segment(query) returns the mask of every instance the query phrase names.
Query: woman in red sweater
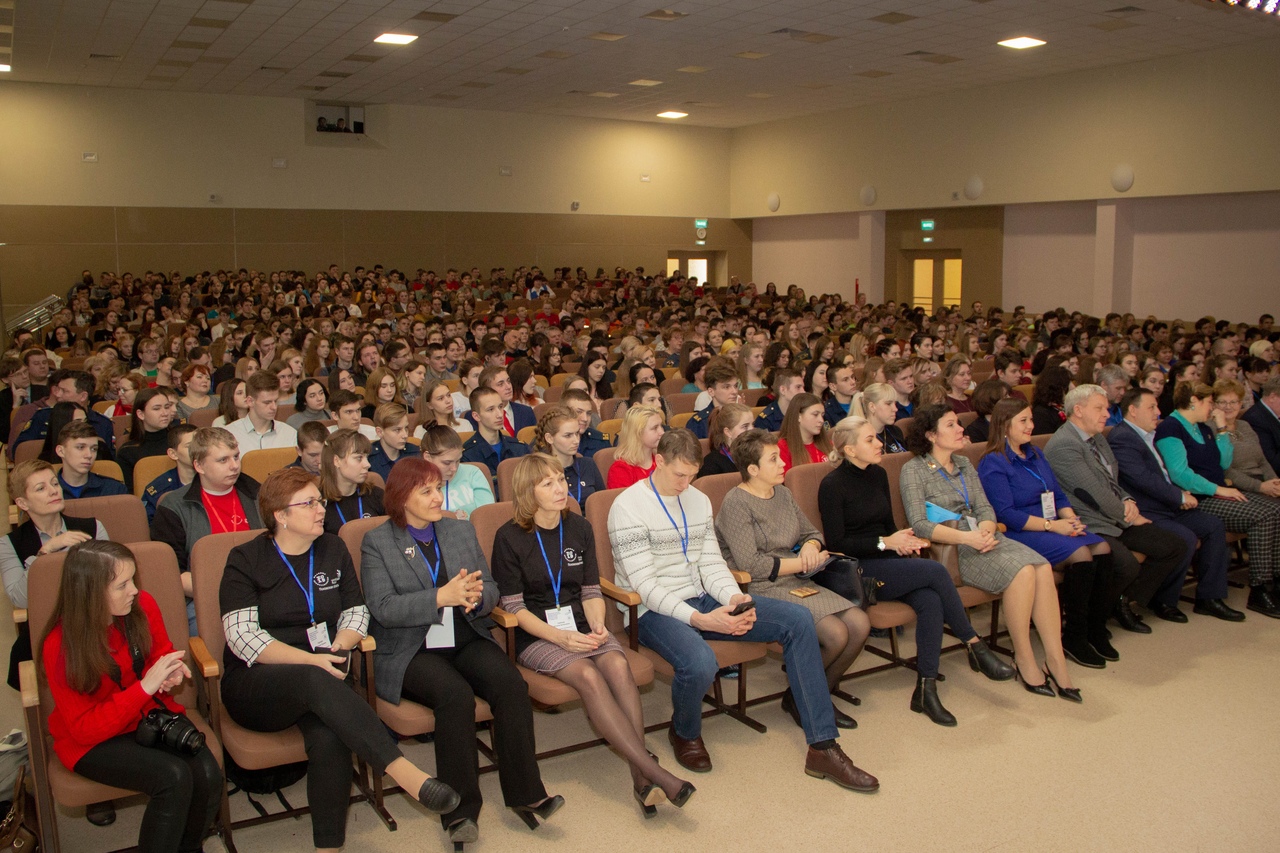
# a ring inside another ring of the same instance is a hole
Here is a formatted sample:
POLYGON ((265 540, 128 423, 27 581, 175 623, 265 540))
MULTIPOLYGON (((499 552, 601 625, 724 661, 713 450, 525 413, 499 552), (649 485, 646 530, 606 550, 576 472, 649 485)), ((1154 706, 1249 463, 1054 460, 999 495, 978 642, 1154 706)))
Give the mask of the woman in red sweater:
POLYGON ((665 431, 663 415, 661 411, 651 406, 638 405, 630 407, 624 416, 614 461, 606 475, 608 489, 624 488, 646 478, 654 472, 656 464, 654 458, 657 446, 665 431))
POLYGON ((779 453, 785 472, 795 465, 826 462, 832 450, 830 437, 825 421, 823 404, 817 396, 810 394, 800 394, 795 397, 789 405, 780 429, 779 453))
POLYGON ((222 774, 209 748, 199 738, 198 749, 186 750, 140 745, 135 732, 152 709, 181 714, 184 708, 169 696, 191 674, 183 659, 185 652, 173 650, 158 605, 148 593, 140 592, 132 582, 136 567, 132 553, 121 544, 91 539, 68 550, 59 595, 42 648, 41 660, 55 705, 48 722, 56 753, 66 768, 94 781, 143 793, 150 797, 139 832, 139 851, 199 851, 217 812, 223 784, 222 774))

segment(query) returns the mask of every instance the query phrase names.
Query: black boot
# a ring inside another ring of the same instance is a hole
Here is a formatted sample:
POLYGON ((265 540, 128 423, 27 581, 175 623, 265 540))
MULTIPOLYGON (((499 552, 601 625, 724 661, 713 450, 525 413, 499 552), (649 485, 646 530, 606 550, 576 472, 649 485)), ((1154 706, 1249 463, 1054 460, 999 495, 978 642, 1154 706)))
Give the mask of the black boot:
POLYGON ((918 713, 924 713, 935 723, 943 726, 952 727, 957 726, 957 720, 942 704, 938 696, 936 686, 936 678, 928 678, 918 675, 917 684, 911 700, 911 710, 918 713))
POLYGON ((1096 652, 1108 662, 1117 662, 1120 658, 1119 654, 1111 644, 1112 634, 1106 626, 1116 596, 1113 589, 1114 577, 1112 558, 1111 553, 1094 555, 1095 571, 1093 590, 1090 600, 1087 625, 1089 643, 1096 652))
POLYGON ((983 673, 988 678, 995 681, 1011 680, 1014 676, 1014 668, 996 655, 982 640, 978 638, 975 642, 964 645, 972 671, 983 673))
POLYGON ((1066 620, 1062 632, 1062 644, 1065 655, 1074 662, 1089 668, 1104 668, 1107 662, 1089 643, 1090 601, 1093 593, 1096 569, 1095 561, 1084 561, 1065 566, 1061 597, 1066 620))

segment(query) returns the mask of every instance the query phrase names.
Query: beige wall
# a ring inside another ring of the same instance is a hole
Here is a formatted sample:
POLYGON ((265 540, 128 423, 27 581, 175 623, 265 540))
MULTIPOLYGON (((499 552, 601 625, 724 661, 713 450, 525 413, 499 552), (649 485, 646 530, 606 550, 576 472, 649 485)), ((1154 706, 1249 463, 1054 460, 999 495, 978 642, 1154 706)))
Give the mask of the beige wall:
POLYGON ((884 291, 884 212, 870 212, 787 217, 760 218, 753 220, 753 279, 762 290, 767 282, 773 281, 783 293, 789 284, 798 284, 810 294, 838 293, 851 302, 855 295, 855 282, 872 303, 882 301, 884 291))
POLYGON ((306 131, 303 100, 15 83, 0 85, 0 115, 8 117, 0 131, 0 204, 219 208, 266 208, 404 210, 453 210, 568 214, 572 200, 581 202, 580 213, 643 216, 727 217, 729 131, 685 126, 402 106, 381 106, 370 110, 371 137, 363 143, 336 145, 334 139, 306 131), (97 152, 97 164, 82 163, 82 152, 97 152), (286 169, 271 168, 275 157, 286 158, 286 169), (504 165, 512 167, 512 177, 498 176, 504 165))
POLYGON ((765 201, 775 191, 782 201, 777 216, 862 210, 859 189, 869 184, 878 190, 874 208, 895 209, 1114 198, 1109 176, 1116 164, 1131 164, 1137 177, 1129 197, 1280 190, 1280 116, 1273 87, 1267 84, 1280 64, 1280 39, 1249 47, 1190 55, 1031 80, 790 120, 734 130, 730 155, 732 217, 771 217, 765 201), (967 179, 980 176, 986 189, 976 202, 967 201, 962 192, 967 179))
MULTIPOLYGON (((301 269, 312 273, 336 262, 344 269, 379 263, 404 270, 460 268, 537 264, 546 269, 563 265, 611 269, 618 265, 664 270, 668 250, 695 250, 692 221, 685 217, 341 210, 209 209, 0 205, 0 230, 8 244, 0 247, 0 286, 8 312, 51 293, 64 294, 83 269, 128 271, 179 270, 185 274, 218 268, 301 269)), ((751 276, 751 223, 711 218, 706 250, 726 253, 728 275, 751 276)))
POLYGON ((1090 289, 1094 280, 1096 202, 1065 202, 1006 206, 1003 248, 1003 296, 1000 305, 1008 311, 1020 303, 1032 312, 1041 312, 1061 306, 1106 313, 1110 307, 1102 309, 1092 304, 1090 289))

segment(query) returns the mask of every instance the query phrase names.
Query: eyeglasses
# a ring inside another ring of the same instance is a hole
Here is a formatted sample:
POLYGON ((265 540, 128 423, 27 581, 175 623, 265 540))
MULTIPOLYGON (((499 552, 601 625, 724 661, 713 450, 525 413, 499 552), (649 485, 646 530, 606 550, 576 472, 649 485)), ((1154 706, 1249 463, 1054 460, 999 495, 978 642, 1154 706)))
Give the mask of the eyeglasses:
POLYGON ((310 509, 320 508, 322 509, 327 508, 328 501, 322 498, 313 498, 303 502, 288 504, 285 508, 298 507, 306 507, 310 509))

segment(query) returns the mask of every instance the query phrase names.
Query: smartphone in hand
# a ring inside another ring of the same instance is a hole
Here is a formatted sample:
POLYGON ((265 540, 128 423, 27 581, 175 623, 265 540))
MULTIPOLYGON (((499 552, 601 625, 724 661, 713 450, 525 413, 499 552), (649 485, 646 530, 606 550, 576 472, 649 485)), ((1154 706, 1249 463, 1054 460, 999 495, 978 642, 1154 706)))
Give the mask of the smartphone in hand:
POLYGON ((755 600, 748 600, 737 605, 734 609, 730 611, 730 616, 739 616, 755 608, 756 604, 755 600))

